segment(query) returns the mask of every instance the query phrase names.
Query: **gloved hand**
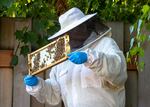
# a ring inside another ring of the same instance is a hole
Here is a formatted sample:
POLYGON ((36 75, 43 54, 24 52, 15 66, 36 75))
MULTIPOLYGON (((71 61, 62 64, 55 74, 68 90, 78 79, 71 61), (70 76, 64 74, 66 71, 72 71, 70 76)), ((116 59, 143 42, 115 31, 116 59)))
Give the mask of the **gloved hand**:
POLYGON ((36 86, 38 83, 38 78, 36 76, 28 75, 24 77, 24 84, 28 85, 29 86, 36 86))
POLYGON ((70 57, 68 59, 72 62, 76 64, 82 64, 86 62, 87 60, 87 54, 84 52, 73 52, 67 55, 70 57))

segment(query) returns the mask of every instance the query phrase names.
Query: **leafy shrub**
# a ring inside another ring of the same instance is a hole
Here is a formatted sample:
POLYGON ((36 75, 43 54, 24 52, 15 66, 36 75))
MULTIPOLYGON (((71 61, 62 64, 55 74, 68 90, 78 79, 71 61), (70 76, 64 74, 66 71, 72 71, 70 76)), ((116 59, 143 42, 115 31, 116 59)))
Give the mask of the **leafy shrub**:
MULTIPOLYGON (((59 29, 57 20, 59 15, 63 13, 66 10, 73 7, 77 7, 81 9, 85 14, 88 14, 96 12, 98 13, 98 17, 103 21, 122 21, 131 23, 135 24, 131 27, 135 31, 137 31, 137 35, 132 35, 133 30, 132 32, 131 30, 131 38, 130 49, 127 58, 129 62, 131 58, 132 57, 136 55, 142 55, 143 57, 144 52, 142 46, 143 43, 147 40, 148 40, 148 37, 141 33, 141 31, 146 22, 150 20, 150 14, 149 9, 150 1, 148 0, 96 0, 1 0, 0 3, 0 16, 7 17, 19 17, 32 18, 33 26, 32 25, 32 30, 28 30, 28 28, 25 28, 15 33, 16 37, 20 42, 24 44, 21 48, 20 54, 26 56, 30 51, 28 46, 32 46, 32 50, 34 47, 35 49, 40 47, 48 43, 47 39, 48 35, 52 34, 59 29)), ((150 26, 149 22, 148 23, 148 28, 150 28, 150 26)), ((17 61, 13 61, 16 63, 13 65, 16 65, 17 61)), ((17 59, 17 57, 15 54, 15 59, 17 59)))

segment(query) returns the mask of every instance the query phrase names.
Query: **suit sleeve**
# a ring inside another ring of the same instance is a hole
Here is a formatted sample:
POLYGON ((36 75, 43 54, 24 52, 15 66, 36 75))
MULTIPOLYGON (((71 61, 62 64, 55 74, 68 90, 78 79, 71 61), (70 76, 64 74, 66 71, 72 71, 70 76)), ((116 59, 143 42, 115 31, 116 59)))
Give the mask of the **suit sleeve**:
POLYGON ((39 82, 37 86, 26 86, 26 91, 31 95, 35 97, 39 102, 44 103, 46 102, 52 105, 56 105, 60 103, 61 99, 60 94, 60 88, 56 78, 56 76, 54 72, 56 72, 56 68, 52 68, 51 72, 50 73, 50 78, 45 80, 42 80, 44 79, 38 77, 39 82))
POLYGON ((86 51, 88 55, 88 60, 85 64, 85 66, 90 68, 96 75, 100 77, 103 83, 106 87, 113 88, 118 88, 124 86, 124 84, 127 78, 126 67, 126 62, 123 54, 118 47, 114 40, 108 37, 106 37, 102 39, 99 45, 98 43, 98 48, 94 49, 96 50, 88 49, 86 51))

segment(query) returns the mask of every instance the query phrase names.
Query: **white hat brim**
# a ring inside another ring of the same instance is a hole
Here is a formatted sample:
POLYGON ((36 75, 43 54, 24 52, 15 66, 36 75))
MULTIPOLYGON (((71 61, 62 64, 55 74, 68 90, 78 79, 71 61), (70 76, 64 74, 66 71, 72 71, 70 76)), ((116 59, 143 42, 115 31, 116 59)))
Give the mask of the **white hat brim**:
POLYGON ((89 19, 96 15, 98 13, 94 13, 94 14, 87 15, 82 18, 79 20, 69 25, 63 29, 60 30, 56 33, 48 38, 48 40, 54 39, 55 38, 63 34, 76 27, 89 19))

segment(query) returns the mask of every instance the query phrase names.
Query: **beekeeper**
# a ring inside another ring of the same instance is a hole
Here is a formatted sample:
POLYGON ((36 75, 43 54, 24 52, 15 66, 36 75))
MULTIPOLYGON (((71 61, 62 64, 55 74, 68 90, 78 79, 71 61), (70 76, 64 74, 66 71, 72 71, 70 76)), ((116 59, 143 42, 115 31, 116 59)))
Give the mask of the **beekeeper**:
POLYGON ((116 43, 111 37, 111 28, 107 27, 102 27, 98 30, 94 30, 92 24, 87 24, 90 20, 88 19, 93 19, 96 14, 97 13, 86 15, 78 8, 74 7, 69 10, 63 14, 59 17, 59 21, 61 28, 58 32, 48 38, 49 40, 54 39, 61 36, 65 34, 69 34, 70 38, 70 43, 72 52, 68 56, 68 60, 65 61, 53 67, 50 72, 48 79, 44 80, 42 78, 35 76, 28 76, 30 75, 25 76, 24 81, 26 87, 26 91, 31 95, 35 97, 39 102, 43 103, 47 102, 51 105, 57 105, 63 100, 65 107, 125 107, 125 89, 124 85, 127 78, 126 65, 125 59, 123 53, 119 48, 116 43))

